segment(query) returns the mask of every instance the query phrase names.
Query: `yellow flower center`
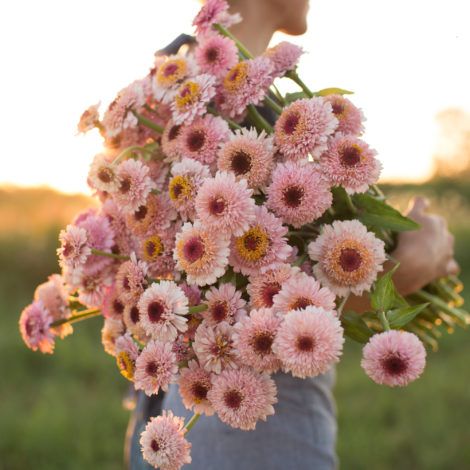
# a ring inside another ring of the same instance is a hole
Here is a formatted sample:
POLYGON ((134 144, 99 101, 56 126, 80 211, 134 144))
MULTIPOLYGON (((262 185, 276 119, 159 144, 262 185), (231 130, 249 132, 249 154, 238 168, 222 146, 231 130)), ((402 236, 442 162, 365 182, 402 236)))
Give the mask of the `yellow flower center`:
POLYGON ((131 381, 133 380, 135 367, 133 362, 128 353, 123 351, 117 355, 116 360, 119 369, 121 374, 127 379, 131 381))
POLYGON ((188 199, 190 199, 192 193, 193 187, 191 182, 189 178, 181 175, 177 175, 170 180, 169 187, 169 194, 170 198, 174 201, 178 201, 188 199))
POLYGON ((179 89, 177 94, 175 98, 175 104, 178 109, 182 109, 195 103, 199 100, 201 90, 200 86, 197 82, 189 81, 182 85, 179 89))
POLYGON ((236 92, 241 86, 244 82, 247 76, 248 72, 248 65, 244 62, 240 62, 233 67, 232 67, 224 78, 223 85, 226 91, 231 92, 236 92))
POLYGON ((259 226, 255 226, 250 229, 243 235, 235 239, 235 246, 240 256, 245 260, 253 262, 258 260, 265 256, 266 253, 269 246, 269 238, 267 232, 259 226))
POLYGON ((165 62, 158 70, 156 76, 156 80, 159 85, 166 87, 172 86, 173 85, 184 78, 187 74, 188 69, 186 61, 183 59, 170 59, 165 62))
POLYGON ((142 248, 143 256, 145 261, 150 262, 156 261, 163 251, 163 244, 160 237, 157 234, 148 238, 143 241, 142 248))

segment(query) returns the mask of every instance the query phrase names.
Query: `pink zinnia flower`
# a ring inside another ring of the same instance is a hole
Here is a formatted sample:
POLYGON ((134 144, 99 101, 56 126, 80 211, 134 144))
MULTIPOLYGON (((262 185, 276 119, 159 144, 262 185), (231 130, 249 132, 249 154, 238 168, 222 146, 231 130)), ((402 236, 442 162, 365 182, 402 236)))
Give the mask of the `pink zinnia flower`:
POLYGON ((101 312, 104 317, 109 318, 122 319, 125 307, 125 303, 120 299, 119 293, 116 287, 115 282, 111 286, 107 287, 103 303, 101 306, 101 312))
POLYGON ((256 58, 239 62, 231 68, 224 78, 222 88, 222 93, 223 99, 221 103, 221 109, 231 117, 235 117, 241 115, 249 104, 256 105, 262 102, 273 82, 273 64, 268 58, 260 56, 256 58))
POLYGON ((255 221, 251 224, 249 229, 242 235, 232 239, 229 263, 233 267, 235 272, 240 272, 245 275, 254 275, 265 272, 270 269, 274 269, 285 261, 291 253, 292 247, 288 245, 285 235, 287 234, 287 227, 283 226, 281 220, 277 218, 267 210, 265 206, 256 206, 255 213, 255 221))
POLYGON ((224 283, 217 287, 213 286, 206 292, 207 310, 202 313, 203 317, 209 325, 214 325, 223 321, 225 321, 232 324, 246 314, 245 306, 247 302, 241 297, 242 293, 236 289, 234 285, 230 283, 224 283))
POLYGON ((294 70, 297 66, 300 57, 304 52, 302 48, 296 45, 286 41, 284 41, 265 51, 265 56, 269 58, 273 62, 274 66, 273 76, 282 77, 289 71, 294 70))
POLYGON ((384 384, 391 387, 404 386, 417 379, 422 373, 425 367, 426 359, 426 352, 422 343, 415 334, 404 331, 389 330, 378 334, 373 335, 363 349, 363 357, 361 362, 361 366, 372 380, 379 384, 384 384))
POLYGON ((175 354, 172 350, 172 344, 159 341, 150 341, 143 350, 136 361, 136 368, 134 376, 136 390, 143 390, 147 396, 157 394, 160 388, 166 392, 168 389, 168 385, 174 382, 178 371, 178 367, 175 354))
POLYGON ((316 240, 308 244, 308 252, 311 259, 318 262, 313 268, 315 277, 337 295, 343 297, 351 292, 356 295, 362 295, 363 291, 368 291, 377 277, 377 273, 383 270, 383 264, 386 259, 383 241, 377 238, 372 232, 368 232, 365 226, 357 220, 336 221, 331 225, 324 225, 321 233, 316 240))
POLYGON ((250 297, 252 307, 256 309, 267 308, 272 308, 274 296, 280 292, 282 285, 298 272, 299 272, 299 268, 286 264, 282 264, 275 269, 271 269, 261 274, 255 275, 250 277, 250 281, 247 287, 247 291, 250 297))
POLYGON ((197 34, 204 34, 211 30, 213 25, 217 23, 227 28, 241 21, 241 18, 239 14, 228 14, 229 4, 224 0, 207 0, 196 16, 192 23, 196 28, 197 34))
POLYGON ((236 355, 232 340, 233 328, 226 322, 222 322, 212 326, 205 321, 199 325, 196 331, 193 348, 201 365, 206 371, 218 374, 224 369, 230 369, 237 368, 236 355))
POLYGON ((125 327, 123 323, 120 319, 106 318, 103 327, 101 331, 101 338, 104 349, 109 355, 116 356, 116 340, 120 337, 125 333, 125 327))
POLYGON ((140 254, 142 259, 147 263, 149 274, 153 277, 166 277, 173 274, 175 270, 175 262, 173 258, 173 252, 175 244, 175 236, 180 227, 180 223, 174 223, 170 228, 148 235, 140 240, 140 254))
POLYGON ((112 194, 114 199, 120 208, 125 213, 131 213, 136 211, 142 205, 144 205, 150 192, 155 186, 149 175, 149 168, 139 160, 129 159, 119 164, 116 171, 119 182, 119 187, 117 191, 112 194))
POLYGON ((332 204, 332 195, 329 186, 322 178, 321 174, 312 164, 302 165, 288 161, 286 164, 280 164, 274 169, 272 177, 272 182, 268 189, 268 194, 267 207, 271 210, 286 223, 296 228, 298 228, 319 218, 332 204))
POLYGON ((197 215, 204 227, 211 231, 217 232, 222 236, 241 236, 244 232, 248 230, 249 226, 255 219, 255 201, 251 198, 252 190, 247 188, 247 183, 244 179, 237 181, 232 173, 222 172, 217 172, 214 178, 207 178, 200 188, 196 197, 195 206, 197 215))
POLYGON ((99 191, 103 191, 110 193, 117 191, 119 187, 119 182, 116 174, 115 167, 112 163, 112 158, 105 154, 99 153, 94 158, 89 170, 88 179, 88 183, 91 188, 99 191))
POLYGON ((188 305, 191 306, 195 306, 200 304, 201 302, 201 290, 198 286, 194 285, 190 285, 185 282, 184 282, 179 285, 185 294, 188 300, 188 305))
POLYGON ((123 316, 123 320, 127 329, 129 330, 129 332, 142 342, 146 343, 151 339, 147 337, 145 332, 140 323, 140 312, 137 303, 127 303, 124 310, 123 316))
POLYGON ((276 397, 277 391, 274 381, 267 374, 259 374, 248 368, 242 368, 237 370, 225 370, 219 375, 214 377, 212 389, 208 393, 208 397, 219 418, 225 423, 235 428, 246 430, 252 430, 256 428, 256 423, 260 420, 266 421, 267 417, 274 414, 274 409, 273 405, 278 401, 276 397))
POLYGON ((89 106, 82 114, 79 121, 77 125, 77 129, 78 133, 86 133, 96 127, 100 125, 99 118, 99 112, 98 110, 101 103, 97 103, 97 104, 89 106))
POLYGON ((202 117, 197 118, 190 124, 183 127, 180 136, 178 140, 179 144, 179 152, 184 157, 191 158, 205 164, 212 166, 216 160, 219 147, 224 141, 228 139, 230 132, 227 122, 221 118, 208 114, 202 117))
POLYGON ((95 307, 99 307, 103 302, 108 288, 112 285, 113 279, 113 273, 108 267, 99 271, 93 270, 89 272, 85 270, 79 270, 71 274, 71 278, 67 280, 70 285, 78 290, 78 298, 80 302, 90 308, 95 307))
POLYGON ((331 186, 342 186, 350 194, 366 192, 370 185, 376 183, 380 175, 381 168, 381 164, 375 157, 378 153, 369 147, 365 142, 358 138, 351 135, 338 134, 329 142, 328 149, 322 156, 320 160, 320 166, 322 174, 331 186))
POLYGON ((292 373, 293 376, 303 378, 316 376, 325 372, 334 364, 338 362, 341 355, 344 341, 343 329, 337 317, 330 312, 318 307, 309 306, 305 309, 292 311, 285 316, 273 344, 273 350, 283 363, 283 369, 292 373))
POLYGON ((238 180, 242 178, 247 179, 249 188, 257 189, 266 186, 269 182, 273 166, 274 152, 273 138, 269 136, 262 130, 259 136, 255 128, 248 129, 244 128, 232 134, 230 140, 224 144, 219 153, 217 164, 219 170, 233 172, 238 180))
POLYGON ((162 150, 165 156, 170 160, 174 160, 180 157, 180 153, 179 145, 180 140, 181 132, 183 128, 183 124, 177 124, 172 120, 170 120, 165 127, 161 139, 161 144, 162 150))
POLYGON ((350 100, 343 96, 339 95, 328 95, 323 99, 331 104, 333 112, 339 123, 336 131, 345 134, 360 135, 364 132, 363 122, 365 119, 361 110, 356 107, 350 100))
POLYGON ((171 411, 164 410, 161 415, 150 419, 141 435, 140 442, 144 459, 154 467, 163 470, 178 470, 185 464, 191 463, 190 449, 191 445, 185 438, 184 422, 182 418, 175 417, 171 411))
POLYGON ((134 242, 132 234, 128 229, 125 221, 125 217, 121 212, 115 201, 108 197, 101 206, 100 214, 107 218, 111 229, 114 234, 114 240, 115 244, 111 250, 114 252, 125 255, 129 255, 134 249, 134 242))
POLYGON ((138 261, 133 253, 130 260, 122 263, 116 275, 116 285, 120 296, 124 302, 129 303, 137 301, 140 297, 147 285, 146 277, 148 268, 146 263, 142 261, 138 261))
POLYGON ((118 337, 115 341, 115 352, 117 365, 122 375, 129 380, 132 381, 134 376, 135 368, 135 362, 139 354, 139 350, 136 344, 133 340, 129 332, 127 332, 123 335, 118 337))
POLYGON ((138 305, 140 313, 140 323, 148 335, 155 339, 163 341, 174 341, 179 333, 187 330, 187 318, 184 316, 188 314, 188 301, 181 288, 176 285, 173 281, 160 281, 158 284, 154 283, 146 289, 140 298, 138 305))
POLYGON ((275 128, 275 142, 282 154, 289 160, 297 161, 302 160, 306 160, 309 154, 314 158, 318 158, 327 147, 327 139, 335 130, 338 124, 337 120, 333 114, 331 104, 327 102, 321 97, 316 97, 309 99, 304 99, 296 101, 284 109, 276 123, 275 128))
POLYGON ((249 315, 242 318, 235 326, 234 343, 241 363, 251 367, 259 372, 264 372, 271 374, 278 371, 281 366, 281 362, 273 352, 272 346, 281 322, 281 318, 275 315, 271 309, 262 308, 258 310, 252 310, 249 315))
POLYGON ((89 244, 88 232, 83 228, 68 224, 65 230, 60 230, 59 239, 61 245, 57 251, 61 267, 69 267, 75 270, 83 267, 91 253, 91 248, 89 244))
POLYGON ((52 354, 54 349, 54 335, 50 328, 53 319, 50 313, 45 307, 41 300, 36 300, 22 311, 19 322, 19 327, 21 335, 27 347, 34 351, 38 350, 43 353, 52 354))
POLYGON ((173 165, 171 170, 172 176, 168 184, 168 191, 171 202, 180 215, 183 220, 193 219, 195 215, 195 199, 198 190, 206 178, 210 177, 210 171, 208 167, 195 160, 189 159, 183 159, 182 161, 173 165))
POLYGON ((322 288, 319 282, 312 277, 304 273, 299 273, 285 281, 281 289, 278 294, 273 297, 273 311, 284 314, 292 310, 304 309, 309 306, 321 307, 326 310, 332 311, 336 308, 335 303, 335 295, 326 287, 322 288))
POLYGON ((177 263, 177 268, 183 271, 187 274, 187 282, 201 286, 212 284, 221 276, 224 274, 228 262, 229 248, 229 239, 207 230, 198 222, 192 224, 188 222, 183 225, 181 232, 176 235, 176 242, 174 254, 174 258, 177 263))
POLYGON ((214 414, 212 406, 207 398, 207 394, 211 388, 211 374, 198 365, 197 361, 192 360, 188 362, 188 367, 181 369, 179 380, 179 390, 184 406, 189 410, 193 410, 194 413, 203 414, 210 416, 214 414))
POLYGON ((238 61, 238 50, 234 42, 229 38, 216 34, 209 34, 199 38, 198 45, 195 51, 195 59, 202 72, 212 75, 218 78, 222 78, 238 61))
POLYGON ((190 123, 198 116, 203 116, 206 112, 208 104, 216 94, 215 83, 215 78, 207 74, 201 74, 187 80, 179 87, 175 95, 171 104, 173 119, 176 124, 182 124, 183 122, 190 123))

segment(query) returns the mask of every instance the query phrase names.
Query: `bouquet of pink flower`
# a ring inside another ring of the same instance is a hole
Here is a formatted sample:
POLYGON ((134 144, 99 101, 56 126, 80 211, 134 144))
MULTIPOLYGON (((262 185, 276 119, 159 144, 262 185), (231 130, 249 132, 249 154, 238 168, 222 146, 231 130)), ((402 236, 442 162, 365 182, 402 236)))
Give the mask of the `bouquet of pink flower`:
POLYGON ((454 276, 440 280, 406 299, 398 294, 392 282, 393 270, 378 278, 400 231, 417 229, 417 224, 388 205, 376 184, 381 167, 375 152, 362 139, 363 113, 337 88, 312 92, 295 73, 302 49, 285 41, 256 59, 225 29, 239 19, 229 14, 224 0, 209 0, 194 20, 197 43, 187 54, 159 57, 149 74, 120 91, 100 120, 97 106, 92 106, 80 117, 79 132, 98 128, 104 139, 104 150, 92 160, 88 181, 101 205, 80 214, 60 234, 59 260, 62 271, 37 288, 33 302, 21 313, 20 330, 27 347, 52 354, 55 340, 71 334, 73 323, 101 314, 104 318, 102 340, 105 351, 116 357, 121 374, 149 396, 177 381, 184 405, 196 413, 188 423, 168 412, 150 420, 141 438, 144 459, 157 468, 175 469, 190 461, 190 446, 185 437, 201 413, 213 414, 232 427, 249 430, 275 412, 276 388, 270 375, 280 370, 302 378, 321 375, 340 359, 345 336, 364 344, 362 367, 376 383, 402 387, 420 376, 425 366, 425 345, 435 348, 440 326, 467 325, 470 316, 461 308, 460 283, 454 276), (345 307, 349 294, 370 296, 371 311, 361 315, 345 307), (273 81, 284 77, 295 81, 303 91, 282 96, 273 81))

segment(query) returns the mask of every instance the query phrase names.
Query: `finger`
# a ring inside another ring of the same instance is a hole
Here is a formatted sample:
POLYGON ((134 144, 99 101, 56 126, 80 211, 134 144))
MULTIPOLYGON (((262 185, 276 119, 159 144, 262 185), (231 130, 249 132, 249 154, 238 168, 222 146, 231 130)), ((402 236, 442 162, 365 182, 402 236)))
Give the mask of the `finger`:
POLYGON ((422 213, 429 208, 430 203, 429 199, 419 196, 414 198, 410 201, 410 203, 407 213, 408 211, 408 214, 414 213, 412 214, 418 214, 422 213))

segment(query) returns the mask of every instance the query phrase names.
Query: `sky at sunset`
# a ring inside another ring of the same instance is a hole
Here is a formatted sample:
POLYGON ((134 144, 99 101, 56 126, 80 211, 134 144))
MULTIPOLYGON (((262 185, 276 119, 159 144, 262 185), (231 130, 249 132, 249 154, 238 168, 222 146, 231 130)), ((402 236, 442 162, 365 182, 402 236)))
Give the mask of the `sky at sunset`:
MULTIPOLYGON (((2 74, 0 92, 2 149, 0 183, 27 185, 48 185, 66 192, 87 192, 86 177, 91 159, 100 149, 100 139, 95 131, 86 136, 75 136, 77 119, 86 107, 101 100, 103 106, 110 102, 117 91, 136 78, 145 75, 152 62, 154 51, 166 45, 180 32, 191 32, 191 21, 200 4, 195 0, 84 0, 52 1, 15 0, 0 3, 0 40, 2 51, 2 74)), ((380 2, 376 0, 312 0, 309 15, 309 30, 306 35, 290 39, 310 52, 301 61, 300 74, 313 90, 333 86, 354 90, 353 100, 367 115, 365 139, 378 151, 384 166, 383 179, 421 180, 430 175, 433 154, 437 146, 436 114, 443 109, 456 106, 470 112, 470 53, 469 3, 463 0, 396 0, 392 2, 380 2)), ((273 44, 287 38, 276 34, 273 44)), ((286 84, 284 90, 296 90, 286 84)))

